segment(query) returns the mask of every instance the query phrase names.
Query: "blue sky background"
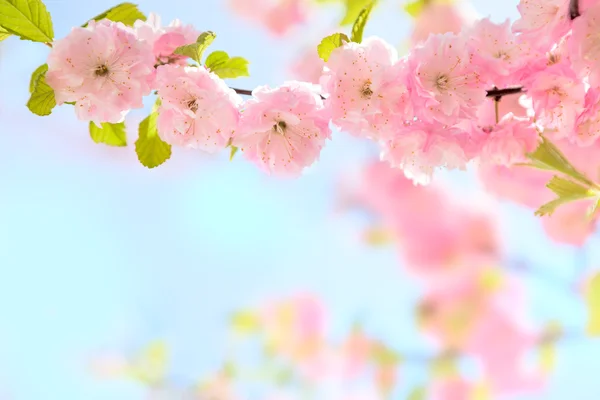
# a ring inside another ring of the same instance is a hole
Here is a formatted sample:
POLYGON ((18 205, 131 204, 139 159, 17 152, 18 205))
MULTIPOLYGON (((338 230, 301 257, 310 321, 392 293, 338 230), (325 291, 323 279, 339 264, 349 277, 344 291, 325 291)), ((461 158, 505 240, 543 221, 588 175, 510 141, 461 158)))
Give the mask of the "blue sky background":
MULTIPOLYGON (((214 157, 188 151, 174 151, 172 160, 154 171, 139 166, 132 148, 108 148, 91 142, 86 124, 75 120, 70 107, 63 107, 44 119, 30 115, 25 107, 29 75, 48 56, 46 46, 10 39, 0 46, 0 398, 20 400, 142 399, 144 390, 133 384, 97 382, 83 368, 86 355, 102 348, 128 349, 156 338, 167 338, 173 350, 173 373, 183 380, 194 378, 218 365, 222 358, 224 329, 228 312, 278 294, 310 289, 323 297, 331 313, 332 332, 341 332, 359 315, 370 330, 406 350, 421 345, 412 320, 412 306, 418 292, 399 267, 394 249, 370 250, 358 244, 361 218, 333 213, 336 182, 345 171, 356 169, 375 152, 369 145, 337 133, 323 153, 321 162, 299 180, 285 181, 265 176, 240 157, 229 164, 226 154, 214 157)), ((178 17, 202 30, 214 30, 219 37, 212 47, 251 59, 251 78, 235 82, 238 87, 252 88, 261 84, 277 84, 288 78, 284 68, 299 46, 314 43, 340 15, 334 7, 315 16, 315 26, 302 28, 290 41, 277 40, 229 14, 224 1, 141 0, 141 10, 159 12, 165 21, 178 17)), ((537 267, 570 283, 584 268, 596 266, 595 237, 584 252, 547 242, 532 211, 506 204, 500 210, 509 255, 531 259, 537 267)), ((561 345, 558 368, 547 391, 523 399, 600 399, 600 342, 583 340, 561 345)), ((557 319, 578 330, 583 328, 585 312, 577 295, 556 289, 536 277, 528 278, 535 320, 557 319)), ((73 27, 115 4, 111 1, 50 0, 46 2, 54 18, 56 37, 62 37, 73 27)), ((399 10, 398 1, 389 1, 376 12, 366 31, 399 45, 409 36, 410 22, 399 10)), ((476 0, 471 3, 481 15, 491 15, 497 22, 516 17, 516 0, 502 1, 476 0)), ((441 179, 451 180, 458 190, 468 191, 475 185, 468 174, 445 174, 441 179)), ((407 389, 424 377, 422 369, 408 367, 402 378, 407 389)), ((131 114, 131 121, 143 119, 143 110, 131 114)))

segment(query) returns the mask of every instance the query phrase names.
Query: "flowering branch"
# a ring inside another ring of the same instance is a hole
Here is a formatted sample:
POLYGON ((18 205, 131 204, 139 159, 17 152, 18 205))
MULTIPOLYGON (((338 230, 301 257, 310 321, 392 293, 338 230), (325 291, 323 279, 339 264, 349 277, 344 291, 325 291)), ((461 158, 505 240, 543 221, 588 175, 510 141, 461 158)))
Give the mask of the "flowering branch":
POLYGON ((499 100, 501 98, 506 95, 508 95, 522 93, 525 91, 523 87, 512 87, 510 88, 500 89, 494 88, 496 89, 488 90, 487 93, 486 97, 492 97, 499 100))

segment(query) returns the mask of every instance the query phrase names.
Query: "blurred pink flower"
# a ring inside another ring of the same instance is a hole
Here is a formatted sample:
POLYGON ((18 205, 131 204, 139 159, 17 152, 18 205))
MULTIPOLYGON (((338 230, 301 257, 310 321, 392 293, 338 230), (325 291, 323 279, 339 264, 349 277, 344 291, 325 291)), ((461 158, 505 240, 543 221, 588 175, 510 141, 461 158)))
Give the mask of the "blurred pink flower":
POLYGON ((239 15, 249 20, 263 25, 268 31, 277 36, 282 36, 286 34, 295 27, 304 23, 307 21, 310 1, 308 0, 228 0, 230 7, 239 15))
POLYGON ((475 20, 475 15, 467 10, 463 5, 455 2, 452 3, 443 1, 438 1, 434 0, 427 3, 414 21, 414 29, 411 37, 413 45, 426 40, 430 34, 443 34, 448 32, 459 33, 466 24, 467 26, 475 20))
POLYGON ((461 377, 453 377, 440 380, 436 380, 431 387, 431 400, 471 400, 472 385, 461 377))
POLYGON ((289 71, 294 79, 315 84, 319 84, 320 78, 322 74, 325 63, 319 56, 315 45, 314 47, 310 47, 305 50, 300 52, 294 59, 289 67, 289 71))

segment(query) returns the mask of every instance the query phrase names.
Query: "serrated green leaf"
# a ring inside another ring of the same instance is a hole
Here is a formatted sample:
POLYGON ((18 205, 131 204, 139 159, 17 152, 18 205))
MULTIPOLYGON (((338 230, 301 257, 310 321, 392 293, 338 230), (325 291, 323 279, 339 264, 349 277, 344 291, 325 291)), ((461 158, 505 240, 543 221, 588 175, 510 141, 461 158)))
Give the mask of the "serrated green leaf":
POLYGON ((588 187, 592 187, 594 185, 592 181, 574 167, 560 151, 559 149, 546 138, 542 136, 542 141, 535 151, 527 155, 532 162, 532 166, 539 169, 557 171, 562 173, 584 184, 588 187))
POLYGON ((6 30, 2 27, 0 25, 0 41, 2 41, 12 35, 6 30))
POLYGON ((229 160, 232 161, 234 158, 236 154, 239 150, 239 148, 235 146, 229 146, 231 147, 229 160))
POLYGON ((139 136, 135 143, 136 153, 141 164, 148 168, 153 168, 162 164, 170 158, 172 152, 171 145, 162 141, 158 134, 157 127, 157 122, 158 112, 153 112, 139 124, 139 136))
POLYGON ((427 1, 428 0, 416 0, 408 3, 403 7, 406 12, 413 18, 415 18, 419 16, 423 9, 427 1))
POLYGON ((53 25, 51 17, 44 4, 41 0, 0 0, 0 26, 7 32, 18 36, 22 39, 45 43, 53 42, 54 37, 53 25))
POLYGON ((45 72, 38 76, 34 84, 34 88, 27 105, 30 111, 35 114, 41 116, 46 116, 51 114, 52 110, 56 105, 55 94, 53 89, 46 83, 45 76, 45 72))
POLYGON ((408 395, 407 400, 426 400, 427 398, 427 391, 425 387, 421 386, 420 386, 411 390, 411 391, 408 395))
POLYGON ((597 196, 596 192, 574 181, 556 176, 554 176, 548 184, 547 187, 560 197, 541 206, 534 214, 538 216, 552 215, 558 207, 568 203, 597 196))
POLYGON ((222 51, 215 51, 208 56, 205 63, 205 67, 223 79, 230 79, 250 76, 248 69, 249 62, 245 59, 241 57, 234 57, 230 58, 226 52, 222 51))
POLYGON ((346 34, 342 33, 335 33, 324 38, 321 42, 317 47, 317 50, 320 58, 327 62, 332 52, 336 49, 342 46, 346 43, 350 42, 350 40, 346 34))
POLYGON ((341 26, 349 25, 355 22, 361 12, 372 0, 342 0, 345 4, 345 13, 340 23, 341 26))
POLYGON ((245 335, 250 334, 257 332, 260 328, 260 320, 258 316, 255 312, 249 311, 239 311, 232 315, 230 322, 230 325, 234 332, 236 333, 245 335))
MULTIPOLYGON (((125 2, 118 5, 109 9, 93 18, 91 20, 98 21, 103 19, 107 19, 116 22, 121 22, 128 26, 133 26, 136 21, 139 20, 146 21, 146 17, 138 8, 136 4, 125 2)), ((82 26, 87 26, 87 23, 82 26)))
POLYGON ((174 54, 182 55, 190 58, 194 60, 199 64, 202 64, 202 57, 204 52, 216 38, 216 34, 210 31, 202 33, 197 39, 196 43, 191 44, 178 47, 174 52, 174 54))
POLYGON ((106 144, 110 146, 122 147, 127 146, 126 131, 125 125, 123 122, 118 124, 102 123, 100 128, 94 122, 90 122, 89 126, 90 136, 94 142, 106 144))
POLYGON ((598 337, 600 334, 600 273, 596 273, 589 282, 586 293, 585 298, 588 314, 588 321, 586 330, 589 335, 598 337))
POLYGON ((369 18, 372 10, 376 3, 376 0, 373 0, 367 4, 360 13, 355 22, 352 28, 351 35, 351 41, 358 43, 362 43, 363 37, 364 29, 369 18))
POLYGON ((32 93, 34 91, 38 81, 41 75, 43 75, 47 72, 48 68, 48 64, 44 64, 40 66, 32 73, 32 75, 30 81, 29 88, 29 92, 32 93))

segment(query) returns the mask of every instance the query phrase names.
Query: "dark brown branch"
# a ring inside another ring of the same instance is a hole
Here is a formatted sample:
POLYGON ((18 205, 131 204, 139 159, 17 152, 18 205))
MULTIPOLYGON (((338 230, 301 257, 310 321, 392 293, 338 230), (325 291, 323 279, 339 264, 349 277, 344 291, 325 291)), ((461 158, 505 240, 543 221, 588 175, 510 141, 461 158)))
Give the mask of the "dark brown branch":
POLYGON ((237 94, 241 95, 252 96, 252 92, 253 91, 249 90, 234 88, 230 88, 233 89, 237 94))
POLYGON ((523 87, 513 87, 509 88, 501 89, 496 89, 488 90, 487 93, 487 97, 492 97, 496 99, 497 100, 501 99, 503 96, 508 95, 514 94, 523 93, 524 91, 523 87))
POLYGON ((571 20, 573 20, 578 17, 580 16, 579 4, 579 0, 570 0, 569 7, 569 15, 571 20))

